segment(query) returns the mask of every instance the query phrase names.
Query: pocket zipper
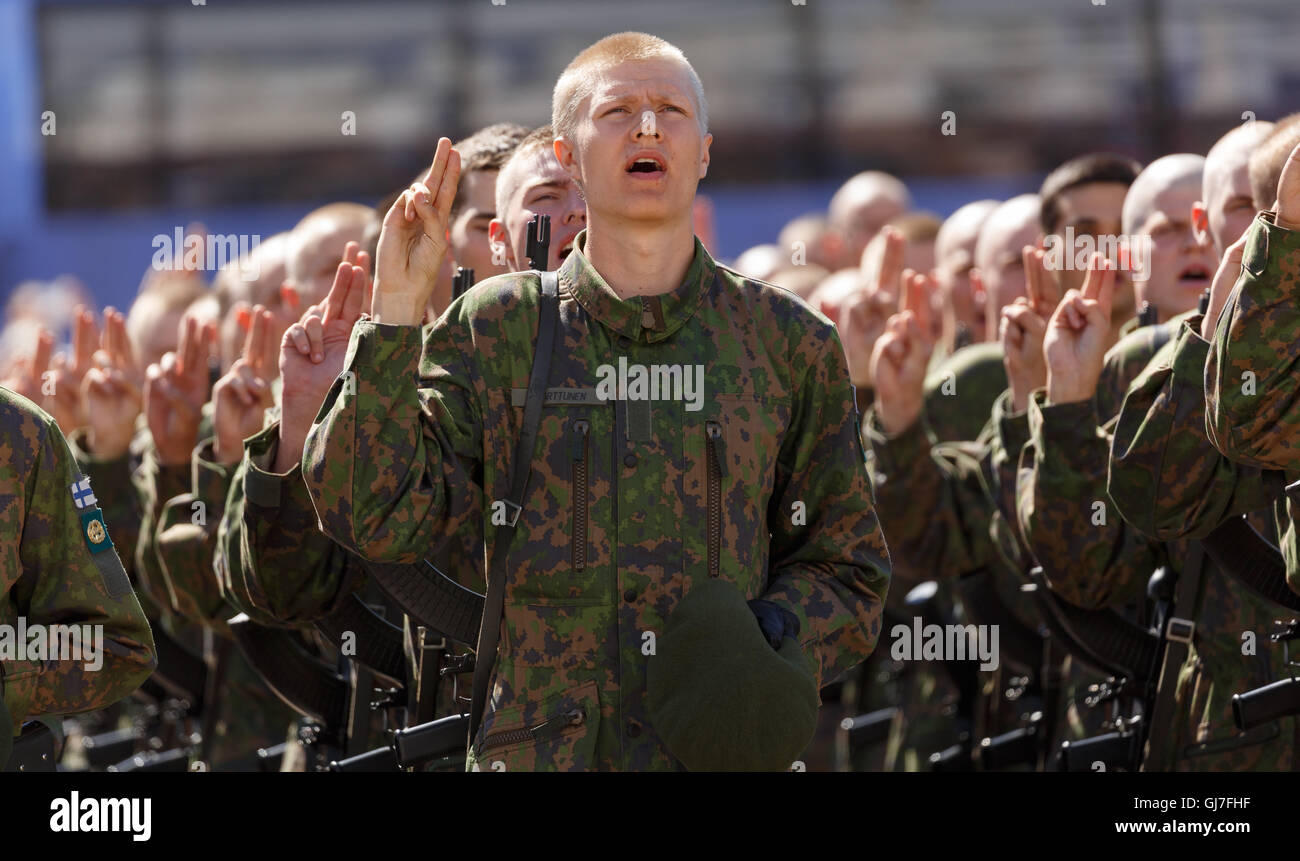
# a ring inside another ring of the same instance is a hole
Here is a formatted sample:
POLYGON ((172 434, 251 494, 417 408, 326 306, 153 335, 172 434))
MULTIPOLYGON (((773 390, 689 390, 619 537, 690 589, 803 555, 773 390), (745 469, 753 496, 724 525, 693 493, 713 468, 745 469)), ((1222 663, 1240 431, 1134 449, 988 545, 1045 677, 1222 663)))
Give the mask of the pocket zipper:
POLYGON ((589 425, 588 420, 578 420, 573 423, 569 441, 572 466, 571 475, 571 488, 573 511, 571 533, 571 553, 573 569, 580 571, 585 569, 586 554, 588 541, 588 465, 587 444, 589 425))
POLYGON ((707 560, 709 577, 716 577, 719 573, 719 549, 721 533, 721 479, 725 472, 725 447, 721 426, 718 422, 708 421, 706 426, 708 462, 707 467, 708 478, 707 483, 707 560))
POLYGON ((581 726, 586 720, 586 708, 580 707, 554 716, 531 728, 527 727, 491 733, 485 737, 479 748, 480 754, 495 747, 537 740, 569 727, 581 726))

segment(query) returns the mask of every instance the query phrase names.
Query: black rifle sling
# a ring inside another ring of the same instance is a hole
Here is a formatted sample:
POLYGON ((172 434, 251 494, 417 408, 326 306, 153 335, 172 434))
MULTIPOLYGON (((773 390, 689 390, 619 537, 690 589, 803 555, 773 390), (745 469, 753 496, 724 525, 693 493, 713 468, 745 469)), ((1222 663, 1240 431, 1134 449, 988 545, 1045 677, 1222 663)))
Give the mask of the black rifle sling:
POLYGON ((1199 540, 1190 543, 1186 560, 1175 587, 1174 603, 1163 633, 1164 655, 1153 705, 1150 713, 1147 747, 1142 766, 1142 771, 1161 770, 1171 766, 1177 754, 1168 755, 1166 748, 1174 734, 1174 700, 1179 672, 1187 659, 1196 626, 1194 621, 1196 596, 1204 575, 1205 549, 1199 540))
POLYGON ((1242 583, 1256 595, 1290 610, 1300 611, 1300 597, 1287 586, 1285 561, 1279 549, 1262 536, 1242 517, 1232 517, 1203 539, 1206 553, 1222 570, 1242 583))
POLYGON ((488 694, 488 685, 496 659, 504 601, 506 565, 508 553, 527 489, 549 374, 559 315, 558 272, 541 272, 541 294, 538 332, 524 410, 523 422, 512 458, 509 497, 505 503, 510 512, 506 523, 495 527, 487 590, 477 644, 470 713, 468 744, 472 745, 482 720, 488 694))

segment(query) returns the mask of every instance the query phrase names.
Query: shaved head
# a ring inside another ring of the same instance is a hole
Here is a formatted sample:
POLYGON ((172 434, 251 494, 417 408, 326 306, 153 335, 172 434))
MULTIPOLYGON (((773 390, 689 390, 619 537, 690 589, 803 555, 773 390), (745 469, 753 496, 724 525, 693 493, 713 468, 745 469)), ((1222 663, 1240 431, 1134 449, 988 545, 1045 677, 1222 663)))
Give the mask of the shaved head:
POLYGON ((959 208, 943 222, 935 239, 935 262, 934 275, 942 303, 943 335, 948 351, 955 351, 959 340, 981 340, 986 333, 984 308, 975 301, 971 285, 970 272, 975 264, 975 248, 982 227, 999 205, 996 200, 982 200, 967 204, 959 208))
POLYGON ((1250 186, 1249 165, 1251 155, 1262 141, 1273 131, 1274 123, 1257 121, 1235 127, 1218 140, 1207 154, 1203 173, 1201 203, 1204 211, 1203 224, 1198 224, 1196 229, 1207 231, 1212 242, 1217 256, 1221 257, 1227 247, 1244 233, 1256 212, 1250 186))
POLYGON ((1162 322, 1195 307, 1202 292, 1209 286, 1216 265, 1208 244, 1202 244, 1192 227, 1192 210, 1201 193, 1205 158, 1196 154, 1182 153, 1162 157, 1148 165, 1133 182, 1124 201, 1122 223, 1131 248, 1138 249, 1137 243, 1142 242, 1142 249, 1133 255, 1132 279, 1137 301, 1150 303, 1156 310, 1158 320, 1162 322))
POLYGON ((911 204, 910 195, 905 185, 893 175, 877 171, 866 171, 851 177, 832 197, 828 212, 830 224, 841 233, 846 244, 845 255, 850 262, 859 260, 867 245, 886 223, 907 211, 911 204))
POLYGON ((996 341, 1001 309, 1027 294, 1022 252, 1023 246, 1036 244, 1040 234, 1040 197, 1035 194, 1023 194, 1002 203, 988 215, 975 246, 975 264, 983 283, 985 318, 985 340, 996 341))

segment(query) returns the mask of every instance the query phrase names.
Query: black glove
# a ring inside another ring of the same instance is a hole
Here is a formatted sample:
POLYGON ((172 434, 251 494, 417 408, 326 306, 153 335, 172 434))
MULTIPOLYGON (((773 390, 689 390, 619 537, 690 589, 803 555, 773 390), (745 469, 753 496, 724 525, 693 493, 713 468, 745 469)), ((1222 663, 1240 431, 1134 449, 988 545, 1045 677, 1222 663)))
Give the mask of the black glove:
POLYGON ((774 649, 779 649, 784 638, 789 637, 798 641, 800 627, 798 618, 786 608, 772 602, 760 599, 756 599, 746 602, 754 614, 765 637, 774 649))

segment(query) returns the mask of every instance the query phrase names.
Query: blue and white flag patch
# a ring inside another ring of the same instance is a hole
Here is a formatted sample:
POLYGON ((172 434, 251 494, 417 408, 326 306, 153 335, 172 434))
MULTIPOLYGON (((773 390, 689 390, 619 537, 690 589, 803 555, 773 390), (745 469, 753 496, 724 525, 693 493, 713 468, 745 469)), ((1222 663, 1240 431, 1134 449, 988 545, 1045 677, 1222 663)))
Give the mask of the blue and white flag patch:
POLYGON ((97 505, 97 500, 92 491, 90 485, 90 479, 84 476, 70 486, 70 491, 75 504, 78 510, 85 509, 97 505))

